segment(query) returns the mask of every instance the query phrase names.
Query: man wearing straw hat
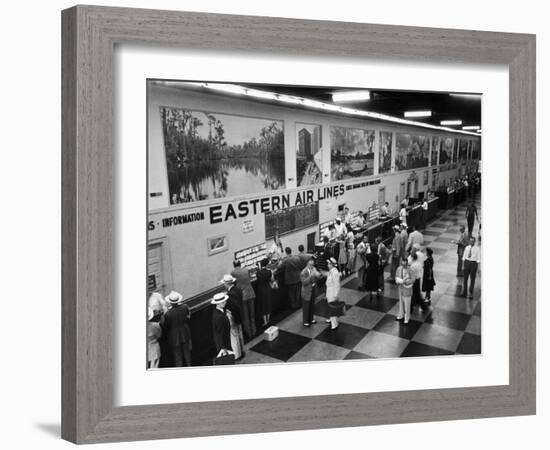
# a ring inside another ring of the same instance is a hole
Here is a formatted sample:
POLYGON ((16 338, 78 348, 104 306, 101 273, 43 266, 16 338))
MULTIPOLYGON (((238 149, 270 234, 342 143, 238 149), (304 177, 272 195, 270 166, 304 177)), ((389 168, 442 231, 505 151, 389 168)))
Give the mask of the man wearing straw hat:
POLYGON ((213 299, 211 300, 211 304, 215 305, 212 315, 212 320, 213 338, 217 354, 223 351, 227 352, 231 351, 230 328, 230 323, 225 310, 226 305, 228 298, 227 294, 223 293, 219 293, 214 295, 213 299))
POLYGON ((191 338, 191 332, 189 324, 190 316, 189 308, 183 302, 183 296, 179 293, 175 291, 171 291, 164 299, 172 306, 165 315, 163 325, 163 334, 166 338, 166 342, 172 359, 172 366, 176 367, 191 366, 191 349, 192 345, 191 338))
POLYGON ((226 312, 229 318, 230 324, 230 329, 231 347, 235 355, 235 359, 239 359, 244 356, 244 339, 242 325, 243 294, 241 289, 236 286, 236 280, 231 274, 225 274, 220 282, 224 285, 227 290, 227 297, 226 312))

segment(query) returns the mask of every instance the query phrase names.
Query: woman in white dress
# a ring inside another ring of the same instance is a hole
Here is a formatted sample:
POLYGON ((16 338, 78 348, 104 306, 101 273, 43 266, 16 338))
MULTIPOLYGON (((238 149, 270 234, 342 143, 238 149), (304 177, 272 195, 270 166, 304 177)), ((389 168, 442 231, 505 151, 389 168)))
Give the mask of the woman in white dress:
POLYGON ((338 316, 341 315, 338 305, 338 297, 340 290, 340 281, 341 275, 337 268, 337 261, 333 258, 331 258, 327 261, 329 270, 327 275, 326 284, 326 296, 329 309, 330 318, 325 321, 331 324, 331 330, 338 328, 338 316))

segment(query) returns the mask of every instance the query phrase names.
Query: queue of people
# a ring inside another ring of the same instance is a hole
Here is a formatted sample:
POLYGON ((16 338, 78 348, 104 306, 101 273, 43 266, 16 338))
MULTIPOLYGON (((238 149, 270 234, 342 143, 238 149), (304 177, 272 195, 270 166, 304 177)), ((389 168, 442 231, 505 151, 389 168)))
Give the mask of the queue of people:
MULTIPOLYGON (((284 307, 294 310, 302 308, 303 327, 309 327, 317 323, 315 311, 317 297, 325 285, 328 311, 327 323, 332 331, 339 327, 338 318, 345 313, 345 304, 340 297, 341 280, 353 274, 358 280, 358 289, 370 293, 370 298, 381 295, 387 282, 398 286, 399 308, 396 319, 407 324, 415 307, 424 310, 429 307, 435 286, 433 249, 424 246, 424 237, 421 231, 407 224, 407 206, 404 202, 400 214, 400 223, 392 228, 393 234, 389 243, 379 236, 370 242, 367 233, 356 235, 350 229, 354 221, 347 208, 342 218, 338 217, 328 229, 315 255, 306 252, 303 245, 299 245, 297 254, 289 246, 285 247, 277 236, 265 259, 260 262, 256 272, 256 285, 254 290, 249 270, 242 267, 240 261, 234 261, 232 270, 224 275, 220 281, 224 291, 214 295, 212 299, 212 335, 216 351, 215 364, 233 362, 245 356, 245 342, 255 337, 260 327, 268 327, 271 323, 274 302, 284 299, 284 307), (385 280, 385 271, 389 264, 389 278, 385 280)), ((190 366, 192 345, 189 308, 184 304, 181 293, 173 291, 165 297, 156 292, 151 295, 148 305, 148 368, 190 366)), ((457 277, 464 277, 462 296, 472 299, 480 260, 480 247, 472 234, 473 224, 478 218, 475 204, 471 203, 466 212, 468 228, 461 226, 458 240, 452 242, 457 245, 457 277)))

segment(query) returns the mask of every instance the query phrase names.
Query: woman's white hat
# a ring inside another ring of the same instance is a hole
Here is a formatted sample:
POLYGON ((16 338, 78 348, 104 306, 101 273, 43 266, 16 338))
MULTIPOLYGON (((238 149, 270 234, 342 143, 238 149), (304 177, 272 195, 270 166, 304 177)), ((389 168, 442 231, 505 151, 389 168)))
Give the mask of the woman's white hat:
POLYGON ((337 262, 335 258, 333 257, 332 257, 328 259, 328 263, 329 261, 332 265, 337 266, 337 262))
POLYGON ((172 290, 165 298, 166 301, 173 305, 181 304, 183 300, 183 296, 181 294, 177 292, 172 290))
POLYGON ((220 282, 221 283, 232 283, 236 281, 236 278, 229 274, 225 274, 220 282))
POLYGON ((229 298, 227 294, 223 293, 219 293, 215 294, 210 303, 216 305, 224 302, 229 298))

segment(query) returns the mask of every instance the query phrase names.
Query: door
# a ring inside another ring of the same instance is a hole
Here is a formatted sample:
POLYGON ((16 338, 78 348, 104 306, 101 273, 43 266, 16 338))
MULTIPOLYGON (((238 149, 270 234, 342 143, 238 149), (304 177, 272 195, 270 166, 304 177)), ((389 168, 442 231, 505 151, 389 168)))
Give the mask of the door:
POLYGON ((307 252, 313 254, 315 250, 315 241, 316 233, 314 232, 307 235, 307 252))
POLYGON ((147 286, 148 296, 153 292, 159 292, 164 295, 165 283, 163 265, 163 253, 162 242, 148 245, 147 260, 147 286))
POLYGON ((378 205, 380 206, 384 204, 386 200, 385 197, 385 187, 380 187, 378 193, 378 205))

